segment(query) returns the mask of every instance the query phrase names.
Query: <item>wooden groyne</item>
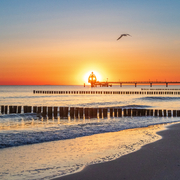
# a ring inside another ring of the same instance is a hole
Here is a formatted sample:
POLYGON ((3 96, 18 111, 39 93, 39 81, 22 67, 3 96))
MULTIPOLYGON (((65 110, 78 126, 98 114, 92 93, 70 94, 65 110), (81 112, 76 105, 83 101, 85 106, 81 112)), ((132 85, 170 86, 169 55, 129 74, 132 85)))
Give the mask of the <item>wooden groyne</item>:
POLYGON ((93 108, 83 107, 60 107, 34 106, 21 106, 1 105, 0 108, 0 115, 11 114, 20 114, 31 113, 35 113, 44 117, 50 117, 71 118, 78 118, 82 119, 97 118, 119 117, 126 117, 145 116, 166 117, 180 117, 180 110, 176 110, 156 109, 133 109, 129 108, 129 109, 124 108, 112 107, 93 108))
POLYGON ((107 94, 110 95, 180 95, 180 91, 43 91, 33 90, 33 93, 36 94, 57 94, 55 95, 59 94, 80 95, 89 95, 91 94, 96 95, 94 94, 103 95, 107 94))

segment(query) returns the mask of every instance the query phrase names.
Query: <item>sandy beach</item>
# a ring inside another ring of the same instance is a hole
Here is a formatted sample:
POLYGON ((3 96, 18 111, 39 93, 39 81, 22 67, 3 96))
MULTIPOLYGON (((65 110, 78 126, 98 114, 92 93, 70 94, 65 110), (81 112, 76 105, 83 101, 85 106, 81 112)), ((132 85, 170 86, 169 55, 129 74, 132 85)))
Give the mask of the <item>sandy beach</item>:
POLYGON ((137 151, 121 157, 118 159, 108 162, 92 165, 88 166, 81 171, 77 173, 58 178, 55 180, 85 180, 83 179, 90 180, 107 180, 112 179, 117 180, 115 179, 138 180, 175 180, 180 179, 180 142, 179 144, 180 138, 180 124, 174 124, 170 126, 169 125, 167 130, 158 132, 159 135, 163 137, 163 138, 153 143, 145 145, 141 149, 137 151))

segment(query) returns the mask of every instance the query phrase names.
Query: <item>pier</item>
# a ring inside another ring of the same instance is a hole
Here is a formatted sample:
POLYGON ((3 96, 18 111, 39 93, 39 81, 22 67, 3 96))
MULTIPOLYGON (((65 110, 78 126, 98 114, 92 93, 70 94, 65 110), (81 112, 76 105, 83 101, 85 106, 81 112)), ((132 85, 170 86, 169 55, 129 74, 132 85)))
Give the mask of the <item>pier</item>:
POLYGON ((114 81, 106 82, 108 81, 104 82, 101 82, 97 81, 93 83, 91 83, 91 87, 98 87, 96 86, 105 87, 112 87, 113 83, 115 85, 119 85, 121 87, 124 85, 135 85, 133 86, 137 87, 137 85, 147 85, 149 84, 151 88, 154 85, 166 85, 167 88, 169 84, 170 85, 177 85, 179 84, 180 86, 180 81, 167 81, 169 82, 165 81, 117 81, 119 82, 114 81))
POLYGON ((112 87, 113 84, 118 85, 121 87, 123 86, 121 85, 135 85, 133 86, 137 87, 137 85, 145 85, 149 84, 150 86, 151 88, 152 86, 153 85, 162 85, 162 84, 166 85, 167 88, 169 86, 167 85, 173 84, 177 85, 178 83, 180 86, 180 81, 112 81, 108 82, 110 81, 105 81, 103 82, 97 81, 97 79, 95 75, 96 74, 92 74, 94 73, 92 72, 89 77, 88 79, 88 83, 92 84, 91 85, 91 87, 98 87, 96 86, 105 87, 112 87))

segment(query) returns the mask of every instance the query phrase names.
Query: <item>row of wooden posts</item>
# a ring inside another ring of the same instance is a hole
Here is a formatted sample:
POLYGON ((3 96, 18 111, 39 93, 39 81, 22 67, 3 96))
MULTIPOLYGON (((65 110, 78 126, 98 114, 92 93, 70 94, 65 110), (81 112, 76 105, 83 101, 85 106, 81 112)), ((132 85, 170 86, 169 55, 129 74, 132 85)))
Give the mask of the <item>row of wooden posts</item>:
POLYGON ((114 107, 104 108, 106 107, 100 108, 93 108, 73 107, 59 107, 35 106, 11 106, 4 105, 0 106, 0 114, 14 114, 31 113, 35 113, 39 114, 43 116, 54 117, 60 116, 62 118, 69 118, 67 117, 76 118, 105 118, 109 116, 112 117, 134 116, 147 116, 168 117, 180 117, 180 110, 168 110, 148 109, 126 109, 114 107))
POLYGON ((39 91, 33 90, 33 93, 36 94, 82 94, 80 95, 87 94, 120 94, 127 95, 131 94, 133 95, 137 94, 148 95, 180 95, 180 91, 39 91))

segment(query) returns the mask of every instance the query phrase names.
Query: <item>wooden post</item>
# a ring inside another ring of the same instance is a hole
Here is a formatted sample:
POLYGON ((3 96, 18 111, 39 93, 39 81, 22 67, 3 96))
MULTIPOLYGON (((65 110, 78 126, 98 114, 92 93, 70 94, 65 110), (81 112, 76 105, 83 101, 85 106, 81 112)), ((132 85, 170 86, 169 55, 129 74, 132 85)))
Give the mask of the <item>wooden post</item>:
POLYGON ((81 120, 83 117, 83 108, 78 108, 78 110, 81 120))
POLYGON ((37 106, 33 106, 33 113, 37 113, 37 106))
MULTIPOLYGON (((47 107, 46 106, 43 106, 43 112, 42 113, 43 116, 45 117, 47 115, 47 107)), ((49 116, 49 109, 48 109, 48 116, 49 116)), ((48 107, 49 108, 49 107, 48 107)))
POLYGON ((78 108, 75 107, 74 110, 74 114, 75 118, 78 118, 78 108))
POLYGON ((94 109, 90 108, 88 110, 88 118, 93 118, 93 110, 94 109))
POLYGON ((137 109, 137 116, 141 116, 141 109, 137 109))
POLYGON ((127 110, 125 109, 123 109, 123 113, 124 117, 127 116, 127 110))
POLYGON ((52 117, 52 107, 48 107, 48 117, 52 117))
POLYGON ((23 107, 24 113, 27 113, 27 106, 25 106, 23 107))
POLYGON ((175 110, 173 110, 173 117, 176 117, 177 115, 177 111, 175 110))
POLYGON ((153 116, 153 109, 151 109, 150 112, 150 116, 153 116))
POLYGON ((88 116, 88 109, 90 108, 85 108, 85 117, 87 120, 88 116))
POLYGON ((93 118, 97 118, 97 108, 93 108, 93 118))
POLYGON ((167 114, 166 110, 163 110, 164 116, 165 118, 167 115, 167 114))
POLYGON ((38 107, 37 109, 37 113, 40 114, 41 112, 41 107, 38 107))
POLYGON ((118 117, 122 117, 122 109, 118 109, 118 117))
POLYGON ((137 116, 137 109, 132 109, 132 116, 137 116))
POLYGON ((21 112, 21 108, 23 107, 19 106, 18 107, 18 111, 16 112, 20 114, 21 112))
POLYGON ((54 107, 54 117, 57 117, 57 113, 58 107, 54 107))
POLYGON ((1 114, 4 114, 5 113, 4 109, 5 109, 3 105, 1 107, 1 114))
POLYGON ((102 108, 99 108, 99 118, 102 118, 102 108))
POLYGON ((150 116, 150 110, 148 109, 145 111, 147 112, 147 116, 150 116))
POLYGON ((162 117, 162 110, 159 110, 159 117, 162 117))
POLYGON ((74 118, 74 107, 70 107, 70 118, 74 118))
POLYGON ((158 116, 158 110, 155 110, 155 116, 158 116))
POLYGON ((114 117, 117 117, 117 109, 114 109, 114 117))
POLYGON ((177 117, 180 117, 180 110, 177 110, 177 117))
POLYGON ((68 107, 64 107, 63 110, 63 114, 64 118, 68 118, 68 107))
POLYGON ((126 110, 128 111, 128 116, 131 116, 131 109, 126 110))
POLYGON ((146 116, 146 109, 142 109, 142 116, 146 116))
POLYGON ((113 117, 113 108, 110 108, 110 117, 113 117))
POLYGON ((107 118, 107 108, 103 108, 103 117, 106 118, 107 118))
POLYGON ((30 113, 32 112, 32 107, 30 106, 27 107, 27 112, 30 113))
POLYGON ((15 113, 12 111, 14 111, 13 106, 9 106, 9 114, 15 113))
POLYGON ((6 108, 4 110, 6 111, 3 113, 8 114, 8 106, 7 105, 3 107, 6 108))
POLYGON ((63 118, 63 107, 58 108, 60 109, 60 117, 63 118))
POLYGON ((77 118, 78 118, 78 108, 74 108, 74 117, 77 118))
POLYGON ((168 117, 171 117, 171 110, 168 110, 168 117))

